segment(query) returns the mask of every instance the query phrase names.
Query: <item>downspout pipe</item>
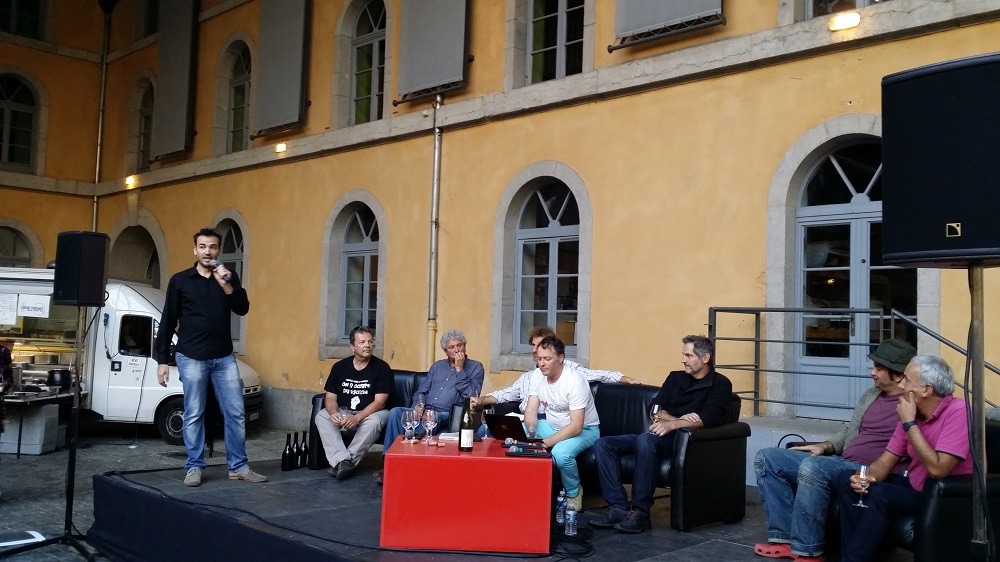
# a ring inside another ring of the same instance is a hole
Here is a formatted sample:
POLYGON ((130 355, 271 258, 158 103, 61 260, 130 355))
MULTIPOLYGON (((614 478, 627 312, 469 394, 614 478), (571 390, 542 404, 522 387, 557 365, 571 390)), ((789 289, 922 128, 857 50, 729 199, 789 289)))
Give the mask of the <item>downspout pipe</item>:
MULTIPOLYGON (((103 132, 107 83, 107 70, 108 66, 112 11, 117 4, 117 0, 99 0, 99 4, 104 14, 103 40, 101 58, 101 78, 98 115, 94 184, 99 183, 101 178, 103 140, 103 132)), ((98 199, 95 194, 93 198, 92 219, 92 232, 97 230, 98 199)))
POLYGON ((436 356, 437 320, 438 247, 439 223, 440 189, 441 152, 442 140, 442 129, 438 126, 437 113, 443 102, 442 95, 437 95, 434 102, 432 115, 434 144, 433 151, 431 206, 429 261, 428 286, 428 318, 426 328, 425 368, 429 368, 436 356))

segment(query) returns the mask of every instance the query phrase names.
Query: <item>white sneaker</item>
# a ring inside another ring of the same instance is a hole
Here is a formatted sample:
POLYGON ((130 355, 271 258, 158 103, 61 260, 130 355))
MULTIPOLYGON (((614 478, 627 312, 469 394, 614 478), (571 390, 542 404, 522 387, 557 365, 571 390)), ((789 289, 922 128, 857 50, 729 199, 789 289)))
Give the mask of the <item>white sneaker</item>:
POLYGON ((202 481, 202 470, 198 468, 190 468, 187 472, 183 482, 185 486, 192 487, 196 487, 201 485, 202 481))

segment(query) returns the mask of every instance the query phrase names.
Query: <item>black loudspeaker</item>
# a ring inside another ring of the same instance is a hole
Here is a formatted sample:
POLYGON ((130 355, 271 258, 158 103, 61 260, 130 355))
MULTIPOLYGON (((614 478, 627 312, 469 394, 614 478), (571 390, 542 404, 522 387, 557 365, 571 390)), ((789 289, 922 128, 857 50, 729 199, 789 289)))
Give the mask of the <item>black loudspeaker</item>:
POLYGON ((885 263, 940 268, 1000 265, 1000 226, 996 217, 1000 204, 1000 52, 935 64, 886 76, 882 81, 883 141, 883 258, 885 263))
POLYGON ((60 305, 89 306, 103 306, 108 276, 109 248, 109 238, 107 234, 87 231, 62 232, 58 235, 54 281, 53 302, 60 305))

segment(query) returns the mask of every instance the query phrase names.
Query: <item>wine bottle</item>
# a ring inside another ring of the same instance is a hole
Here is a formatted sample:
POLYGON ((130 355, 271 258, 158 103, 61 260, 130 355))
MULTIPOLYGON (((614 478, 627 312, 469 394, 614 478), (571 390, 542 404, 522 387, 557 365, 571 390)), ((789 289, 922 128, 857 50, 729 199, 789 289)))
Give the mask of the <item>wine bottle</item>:
POLYGON ((298 432, 293 432, 293 442, 291 452, 290 465, 290 469, 295 469, 299 467, 299 462, 300 448, 298 440, 298 432))
POLYGON ((302 431, 302 440, 300 446, 300 450, 299 461, 298 465, 301 469, 308 466, 308 455, 309 449, 307 443, 307 431, 302 431))
POLYGON ((471 404, 471 398, 465 398, 460 426, 459 439, 459 451, 468 452, 472 451, 474 438, 475 429, 473 419, 471 404))
POLYGON ((291 461, 292 456, 291 437, 291 433, 286 433, 286 443, 284 448, 282 452, 281 461, 281 471, 287 471, 292 470, 291 461))

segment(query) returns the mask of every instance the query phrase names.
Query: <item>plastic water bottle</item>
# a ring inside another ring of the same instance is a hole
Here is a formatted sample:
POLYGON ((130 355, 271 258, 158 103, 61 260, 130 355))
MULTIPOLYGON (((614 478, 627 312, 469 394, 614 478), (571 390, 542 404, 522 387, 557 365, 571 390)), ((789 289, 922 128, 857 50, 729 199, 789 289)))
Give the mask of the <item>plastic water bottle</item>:
POLYGON ((556 502, 556 506, 555 519, 557 524, 564 524, 565 520, 566 505, 567 505, 566 499, 565 490, 561 490, 558 495, 556 502))
POLYGON ((567 502, 565 516, 565 527, 564 534, 567 536, 575 536, 577 533, 577 513, 573 505, 567 502))

